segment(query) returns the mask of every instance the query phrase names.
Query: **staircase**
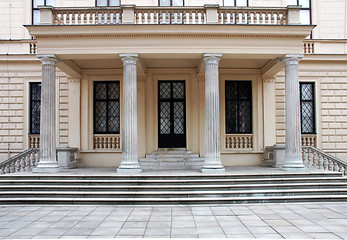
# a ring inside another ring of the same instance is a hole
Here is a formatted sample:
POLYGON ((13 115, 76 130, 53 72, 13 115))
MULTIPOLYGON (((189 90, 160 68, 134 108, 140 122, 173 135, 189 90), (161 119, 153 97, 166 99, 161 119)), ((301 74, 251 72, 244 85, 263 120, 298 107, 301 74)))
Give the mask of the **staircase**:
POLYGON ((174 170, 200 170, 203 164, 204 159, 199 157, 199 154, 195 154, 190 151, 177 149, 175 150, 161 150, 155 151, 150 154, 146 154, 146 157, 139 159, 140 164, 143 170, 169 170, 167 169, 174 170))
POLYGON ((175 174, 142 174, 130 176, 129 175, 91 176, 87 174, 81 175, 58 175, 15 175, 11 174, 0 176, 0 204, 216 204, 286 202, 346 201, 347 197, 347 178, 338 173, 331 172, 313 173, 293 173, 277 172, 279 173, 249 174, 210 174, 192 173, 183 175, 175 174))

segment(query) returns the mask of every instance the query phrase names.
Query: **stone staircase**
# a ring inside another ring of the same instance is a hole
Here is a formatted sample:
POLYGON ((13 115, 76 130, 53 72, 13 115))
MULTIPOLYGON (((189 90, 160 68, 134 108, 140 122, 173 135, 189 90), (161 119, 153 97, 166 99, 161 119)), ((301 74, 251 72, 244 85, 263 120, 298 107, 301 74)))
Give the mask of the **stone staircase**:
POLYGON ((184 150, 175 149, 173 150, 161 150, 155 151, 150 154, 146 154, 146 158, 140 158, 139 161, 141 166, 143 170, 198 170, 202 167, 204 159, 199 157, 199 154, 195 154, 190 151, 184 150))
POLYGON ((347 197, 347 178, 338 173, 331 172, 313 173, 281 173, 247 174, 203 174, 199 173, 179 174, 161 174, 115 175, 106 176, 100 175, 91 176, 87 175, 58 175, 0 175, 0 204, 221 204, 250 203, 285 202, 346 201, 347 197))

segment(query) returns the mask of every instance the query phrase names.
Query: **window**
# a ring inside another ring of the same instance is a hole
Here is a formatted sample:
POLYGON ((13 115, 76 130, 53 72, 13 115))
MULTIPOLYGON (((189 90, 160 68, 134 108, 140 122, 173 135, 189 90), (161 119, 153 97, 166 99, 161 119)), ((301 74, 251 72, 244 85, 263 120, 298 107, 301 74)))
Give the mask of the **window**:
POLYGON ((311 18, 311 0, 287 0, 287 5, 301 5, 302 7, 302 9, 300 11, 300 16, 301 24, 308 24, 308 25, 312 23, 311 18))
POLYGON ((120 130, 120 83, 117 81, 111 81, 107 82, 94 82, 94 134, 119 134, 120 130))
POLYGON ((120 0, 96 0, 96 4, 95 5, 99 7, 108 6, 120 6, 120 0))
POLYGON ((159 6, 184 6, 184 0, 159 0, 159 6))
POLYGON ((252 86, 251 81, 225 81, 225 97, 226 131, 227 134, 242 133, 252 133, 252 86))
POLYGON ((40 132, 40 121, 41 93, 41 83, 30 83, 30 130, 29 128, 30 134, 39 134, 40 132))
POLYGON ((248 0, 224 0, 224 3, 223 1, 224 6, 244 6, 248 7, 248 0))
POLYGON ((314 92, 315 90, 314 83, 300 83, 300 95, 301 117, 301 133, 304 134, 314 134, 316 133, 315 124, 315 109, 314 92))
POLYGON ((32 24, 35 25, 39 24, 40 20, 40 12, 38 8, 38 6, 49 6, 47 5, 55 6, 56 4, 56 0, 32 0, 32 24))

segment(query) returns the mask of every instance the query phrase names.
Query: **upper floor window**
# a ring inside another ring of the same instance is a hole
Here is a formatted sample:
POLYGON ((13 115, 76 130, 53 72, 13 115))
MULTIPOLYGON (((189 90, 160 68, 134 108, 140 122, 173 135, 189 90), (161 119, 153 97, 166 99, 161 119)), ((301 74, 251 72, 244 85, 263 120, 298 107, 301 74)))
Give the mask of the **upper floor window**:
POLYGON ((30 83, 30 129, 29 127, 30 134, 39 134, 40 132, 40 117, 41 97, 41 83, 30 83))
POLYGON ((32 0, 32 24, 35 25, 39 24, 40 20, 40 12, 38 8, 38 6, 49 6, 47 5, 55 6, 56 4, 56 0, 32 0))
POLYGON ((312 23, 311 18, 311 0, 287 0, 287 5, 301 5, 302 7, 302 9, 300 11, 300 16, 301 24, 310 24, 312 23))
POLYGON ((184 6, 184 0, 159 0, 159 6, 184 6))
POLYGON ((120 134, 120 85, 119 81, 111 81, 103 82, 94 82, 94 134, 120 134))
POLYGON ((252 133, 252 86, 251 81, 225 81, 225 104, 226 126, 226 134, 245 133, 252 133))
POLYGON ((120 6, 120 0, 96 0, 96 5, 97 7, 110 6, 120 6))
POLYGON ((316 133, 315 124, 315 102, 314 91, 315 93, 314 83, 300 83, 300 96, 301 118, 301 133, 304 134, 314 134, 316 133))
POLYGON ((224 0, 224 6, 246 6, 247 8, 248 4, 248 0, 224 0))

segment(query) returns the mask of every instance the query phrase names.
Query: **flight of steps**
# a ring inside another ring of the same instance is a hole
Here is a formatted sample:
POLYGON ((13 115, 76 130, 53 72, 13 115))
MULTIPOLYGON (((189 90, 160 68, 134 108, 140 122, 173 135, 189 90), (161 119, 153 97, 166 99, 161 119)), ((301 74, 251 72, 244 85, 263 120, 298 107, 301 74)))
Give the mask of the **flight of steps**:
POLYGON ((177 150, 161 150, 155 151, 150 154, 146 154, 146 158, 140 158, 139 163, 143 170, 169 170, 167 169, 174 170, 200 170, 203 164, 204 159, 199 157, 199 154, 195 154, 190 151, 185 150, 181 150, 175 149, 177 150))
POLYGON ((28 175, 24 176, 6 175, 0 176, 0 204, 217 204, 283 202, 347 201, 347 178, 338 173, 283 173, 253 174, 248 175, 236 174, 195 174, 179 175, 169 174, 154 175, 142 174, 130 176, 122 175, 103 176, 73 175, 28 175))

